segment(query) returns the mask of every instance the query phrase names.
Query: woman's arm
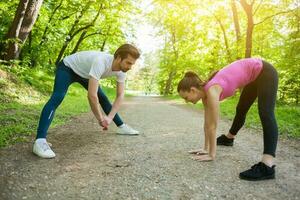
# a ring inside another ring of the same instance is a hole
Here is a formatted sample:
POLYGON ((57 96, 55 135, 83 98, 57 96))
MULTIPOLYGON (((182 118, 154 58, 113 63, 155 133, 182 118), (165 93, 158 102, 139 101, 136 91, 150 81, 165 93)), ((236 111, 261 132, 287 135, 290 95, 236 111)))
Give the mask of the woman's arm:
MULTIPOLYGON (((204 144, 204 150, 208 152, 209 148, 209 135, 208 137, 206 130, 205 132, 206 122, 207 124, 206 116, 204 119, 204 127, 203 125, 204 133, 204 139, 205 137, 204 144)), ((205 117, 206 115, 205 113, 209 112, 207 110, 207 103, 206 99, 204 99, 202 100, 204 107, 204 115, 205 117)))
MULTIPOLYGON (((202 148, 188 151, 188 153, 198 155, 207 155, 208 153, 209 146, 208 135, 207 137, 205 130, 204 132, 204 147, 202 148)), ((204 99, 202 99, 202 102, 204 106, 204 114, 205 116, 206 108, 206 100, 204 99)))
POLYGON ((214 159, 216 155, 216 132, 218 123, 219 115, 219 97, 222 91, 222 88, 218 85, 212 85, 207 92, 205 101, 204 99, 203 101, 204 105, 204 122, 205 142, 205 147, 209 148, 208 149, 208 155, 200 156, 194 159, 204 161, 209 161, 214 159))

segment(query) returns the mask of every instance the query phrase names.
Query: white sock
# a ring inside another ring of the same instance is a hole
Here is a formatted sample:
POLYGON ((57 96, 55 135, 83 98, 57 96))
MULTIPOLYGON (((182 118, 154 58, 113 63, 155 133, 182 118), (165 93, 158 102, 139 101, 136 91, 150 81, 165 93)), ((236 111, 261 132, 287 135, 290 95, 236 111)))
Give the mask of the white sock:
POLYGON ((118 126, 119 128, 123 128, 125 126, 124 122, 122 125, 118 126))
POLYGON ((39 143, 43 143, 47 142, 46 139, 47 138, 40 138, 36 139, 36 142, 39 143))

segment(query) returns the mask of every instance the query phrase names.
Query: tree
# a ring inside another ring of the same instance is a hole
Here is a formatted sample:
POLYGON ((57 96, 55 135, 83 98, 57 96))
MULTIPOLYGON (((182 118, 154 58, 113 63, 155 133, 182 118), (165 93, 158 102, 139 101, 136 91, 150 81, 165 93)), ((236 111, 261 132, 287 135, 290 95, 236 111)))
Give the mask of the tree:
POLYGON ((31 31, 34 24, 36 20, 41 6, 43 2, 43 0, 20 0, 14 19, 10 27, 6 37, 8 42, 7 47, 5 50, 4 57, 5 60, 17 59, 19 58, 19 54, 21 50, 21 47, 25 42, 28 36, 31 31))

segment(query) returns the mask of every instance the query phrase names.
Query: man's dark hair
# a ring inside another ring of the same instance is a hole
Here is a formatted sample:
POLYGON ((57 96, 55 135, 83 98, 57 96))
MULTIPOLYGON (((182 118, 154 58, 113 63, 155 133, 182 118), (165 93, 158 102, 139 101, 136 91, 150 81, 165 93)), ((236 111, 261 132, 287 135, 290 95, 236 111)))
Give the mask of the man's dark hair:
POLYGON ((140 56, 140 54, 137 48, 134 46, 130 44, 124 44, 122 45, 115 51, 114 56, 115 60, 118 56, 120 56, 122 60, 126 58, 127 58, 128 54, 132 56, 133 58, 138 59, 140 56))

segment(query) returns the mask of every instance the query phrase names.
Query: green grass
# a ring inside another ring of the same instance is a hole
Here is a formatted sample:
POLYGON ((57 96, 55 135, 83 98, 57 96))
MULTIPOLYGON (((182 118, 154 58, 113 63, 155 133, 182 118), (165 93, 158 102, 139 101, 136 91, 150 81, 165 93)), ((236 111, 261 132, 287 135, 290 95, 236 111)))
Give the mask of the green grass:
MULTIPOLYGON (((296 138, 300 138, 300 106, 290 105, 285 105, 277 104, 276 106, 275 113, 277 121, 280 134, 289 137, 296 138)), ((226 119, 233 120, 236 106, 238 101, 238 95, 222 102, 220 106, 221 117, 226 119)), ((257 104, 256 102, 250 109, 247 115, 245 126, 249 128, 261 129, 261 124, 258 113, 257 104)), ((166 97, 166 98, 180 102, 184 102, 178 95, 174 96, 166 97)), ((203 105, 199 103, 194 107, 202 109, 203 105)), ((193 106, 192 103, 188 105, 193 106)))
MULTIPOLYGON (((29 135, 35 135, 37 128, 40 115, 42 109, 49 97, 45 97, 37 103, 33 104, 24 104, 14 101, 7 103, 2 103, 0 106, 0 147, 6 146, 14 143, 27 140, 29 135)), ((62 103, 56 111, 55 116, 52 123, 50 127, 54 127, 66 123, 72 116, 91 111, 88 103, 86 90, 82 88, 79 84, 73 84, 70 88, 67 95, 62 103)), ((114 93, 114 89, 104 88, 106 94, 112 99, 114 93)))
MULTIPOLYGON (((52 88, 54 76, 39 70, 31 70, 31 76, 29 76, 29 72, 26 71, 21 74, 11 71, 8 73, 6 72, 10 70, 5 71, 5 67, 0 66, 0 136, 0 148, 17 142, 29 140, 28 136, 36 134, 39 119, 42 108, 48 100, 50 96, 52 88)), ((87 94, 86 90, 76 83, 70 87, 67 95, 62 103, 56 111, 54 119, 51 125, 53 127, 66 123, 73 116, 83 113, 88 112, 90 109, 87 98, 87 94)), ((110 99, 114 97, 115 91, 114 89, 104 88, 105 93, 110 99)))

